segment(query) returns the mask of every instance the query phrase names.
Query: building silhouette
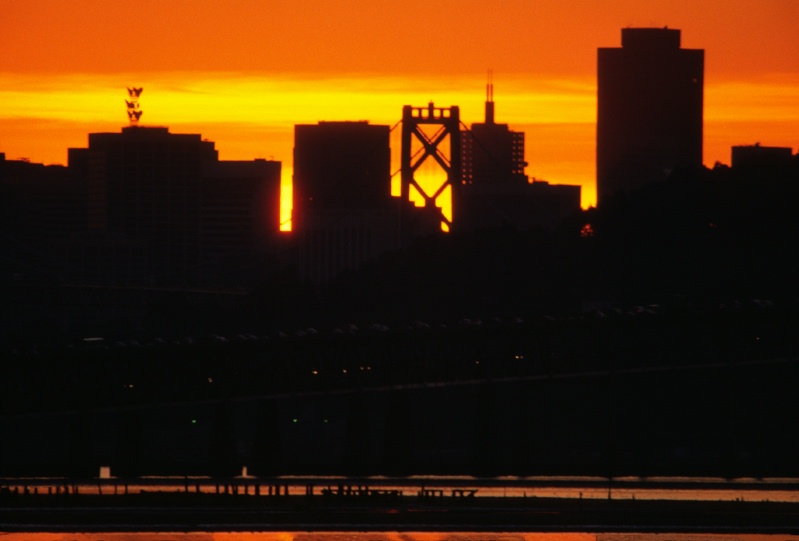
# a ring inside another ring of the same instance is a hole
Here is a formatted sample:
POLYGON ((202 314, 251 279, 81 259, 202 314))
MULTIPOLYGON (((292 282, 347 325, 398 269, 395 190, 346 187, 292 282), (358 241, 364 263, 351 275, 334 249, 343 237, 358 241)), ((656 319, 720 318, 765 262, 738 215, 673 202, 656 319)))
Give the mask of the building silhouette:
POLYGON ((391 196, 389 125, 372 125, 365 121, 323 122, 312 125, 295 125, 292 228, 301 280, 317 285, 328 281, 345 269, 357 269, 362 263, 400 246, 399 200, 391 196))
POLYGON ((307 213, 317 210, 363 209, 384 208, 390 204, 390 163, 389 126, 372 125, 365 121, 323 122, 316 125, 295 125, 294 165, 294 189, 293 225, 302 229, 302 220, 307 213))
POLYGON ((68 268, 73 278, 82 282, 171 286, 219 285, 235 279, 242 266, 223 266, 227 259, 267 241, 279 230, 280 163, 272 161, 231 162, 219 161, 214 142, 203 140, 200 134, 174 134, 164 127, 129 126, 116 133, 90 133, 88 149, 68 149, 69 168, 87 180, 87 234, 75 239, 67 250, 68 268))
POLYGON ((617 192, 628 192, 647 183, 663 179, 675 168, 702 166, 703 136, 703 91, 704 51, 680 48, 680 30, 665 28, 624 28, 622 32, 622 48, 598 48, 597 189, 599 206, 617 192))
POLYGON ((745 145, 733 146, 731 149, 731 166, 734 168, 747 167, 745 168, 768 167, 785 167, 790 165, 794 155, 791 147, 779 147, 763 146, 758 143, 751 145, 745 145))
POLYGON ((470 130, 464 130, 461 135, 462 184, 457 194, 459 214, 456 219, 457 230, 462 231, 511 226, 524 231, 533 228, 552 229, 566 216, 580 209, 580 186, 552 185, 544 181, 530 181, 525 172, 525 133, 510 130, 509 125, 495 122, 495 104, 493 100, 493 82, 487 85, 484 122, 471 124, 470 130))
POLYGON ((45 244, 57 242, 77 233, 84 231, 86 227, 86 185, 85 180, 66 167, 59 165, 46 165, 25 160, 7 160, 4 153, 0 153, 0 229, 5 235, 19 239, 22 244, 33 243, 37 250, 47 251, 45 244))
POLYGON ((527 182, 525 171, 526 163, 524 159, 525 143, 525 133, 510 130, 508 124, 495 123, 495 104, 493 100, 493 83, 488 83, 487 88, 487 98, 485 104, 485 118, 483 123, 473 123, 468 131, 464 131, 461 136, 462 148, 462 159, 463 185, 506 184, 523 184, 527 182))
POLYGON ((201 184, 200 230, 202 267, 200 276, 204 283, 213 283, 223 285, 249 285, 259 283, 262 278, 264 258, 269 261, 277 257, 275 241, 279 234, 280 216, 280 192, 281 162, 272 160, 255 159, 247 161, 209 161, 202 164, 200 180, 201 184))

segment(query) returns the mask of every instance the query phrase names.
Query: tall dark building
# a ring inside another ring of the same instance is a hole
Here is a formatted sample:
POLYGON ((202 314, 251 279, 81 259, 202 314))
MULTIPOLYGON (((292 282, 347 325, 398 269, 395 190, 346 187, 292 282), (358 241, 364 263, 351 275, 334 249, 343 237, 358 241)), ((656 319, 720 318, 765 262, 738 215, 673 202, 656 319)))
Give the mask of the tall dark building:
POLYGON ((280 215, 280 192, 281 162, 262 159, 244 161, 216 161, 204 162, 201 172, 200 244, 202 267, 200 275, 203 283, 230 285, 257 283, 264 268, 254 263, 263 259, 263 254, 273 252, 273 241, 279 233, 280 215))
POLYGON ((199 230, 196 226, 199 214, 199 180, 202 162, 217 160, 218 155, 213 143, 202 140, 199 134, 170 134, 168 128, 131 126, 122 129, 121 133, 90 133, 86 168, 89 179, 90 199, 89 207, 90 227, 121 233, 134 237, 148 237, 170 250, 169 244, 177 243, 185 247, 195 245, 199 230))
POLYGON ((487 89, 487 98, 485 104, 485 121, 481 123, 473 123, 470 129, 461 134, 463 185, 500 184, 527 184, 524 156, 525 145, 524 133, 510 130, 508 124, 495 123, 495 105, 493 99, 493 84, 489 83, 487 89))
POLYGON ((279 226, 280 163, 262 160, 247 162, 220 162, 213 142, 205 140, 198 134, 174 134, 164 127, 131 126, 122 129, 121 133, 91 133, 88 149, 69 149, 70 168, 86 176, 87 191, 88 228, 95 233, 72 248, 70 264, 84 281, 160 285, 215 285, 228 279, 219 277, 240 271, 240 266, 220 267, 227 254, 238 253, 277 233, 279 226))
POLYGON ((599 205, 616 192, 628 192, 647 183, 663 179, 676 167, 701 167, 703 147, 703 95, 704 51, 680 48, 680 30, 664 28, 624 28, 622 32, 622 48, 598 48, 597 180, 597 189, 599 205))
POLYGON ((549 229, 555 227, 562 219, 580 208, 580 186, 551 185, 547 182, 535 181, 531 183, 525 173, 525 133, 510 130, 508 124, 495 123, 495 104, 493 100, 493 84, 488 82, 485 106, 485 122, 473 123, 470 129, 461 133, 462 184, 456 197, 459 211, 456 221, 457 229, 463 231, 509 226, 522 230, 537 228, 549 229))
POLYGON ((382 253, 399 247, 399 200, 391 196, 389 126, 360 122, 323 122, 313 125, 295 125, 292 228, 296 238, 298 265, 302 279, 314 284, 320 284, 330 280, 344 269, 357 269, 361 263, 374 258, 382 253))
POLYGON ((8 237, 20 239, 18 242, 26 244, 33 243, 43 250, 41 243, 58 242, 71 235, 83 232, 86 227, 86 185, 85 180, 66 167, 58 165, 45 165, 24 160, 6 160, 5 155, 0 152, 0 231, 4 232, 8 237))
POLYGON ((293 228, 301 230, 304 213, 317 210, 385 208, 391 199, 390 188, 390 163, 389 126, 375 125, 363 122, 320 122, 314 125, 295 125, 293 201, 293 228))

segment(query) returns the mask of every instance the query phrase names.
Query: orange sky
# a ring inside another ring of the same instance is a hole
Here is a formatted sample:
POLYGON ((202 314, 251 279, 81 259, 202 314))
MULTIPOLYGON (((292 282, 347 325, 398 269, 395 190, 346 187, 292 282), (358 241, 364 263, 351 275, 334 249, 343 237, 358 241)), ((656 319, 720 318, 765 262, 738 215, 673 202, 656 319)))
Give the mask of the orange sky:
POLYGON ((393 126, 400 118, 402 105, 460 105, 465 123, 481 121, 486 70, 493 69, 498 120, 526 133, 528 175, 555 183, 582 184, 584 205, 594 203, 594 163, 596 48, 620 45, 620 29, 626 26, 666 26, 682 29, 683 47, 706 50, 705 163, 729 162, 730 146, 741 143, 799 147, 799 0, 571 0, 457 0, 359 0, 225 1, 187 0, 115 2, 100 0, 0 0, 0 150, 11 159, 26 157, 35 162, 65 163, 67 147, 86 146, 88 132, 115 131, 127 123, 124 105, 126 85, 144 86, 142 125, 168 125, 173 132, 193 132, 215 141, 222 159, 274 158, 283 161, 284 183, 290 179, 293 124, 332 120, 364 120, 393 126))

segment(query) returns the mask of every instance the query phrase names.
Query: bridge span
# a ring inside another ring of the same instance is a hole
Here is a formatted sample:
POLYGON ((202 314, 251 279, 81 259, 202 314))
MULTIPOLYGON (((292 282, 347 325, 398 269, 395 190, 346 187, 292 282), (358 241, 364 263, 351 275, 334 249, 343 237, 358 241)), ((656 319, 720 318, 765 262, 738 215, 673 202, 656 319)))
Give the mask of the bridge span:
POLYGON ((299 474, 364 475, 368 474, 577 475, 646 475, 799 476, 792 450, 799 446, 799 408, 794 387, 799 373, 799 336, 795 332, 796 317, 759 313, 572 319, 408 329, 186 344, 165 343, 139 347, 104 344, 12 357, 2 388, 0 475, 88 475, 107 464, 121 475, 233 475, 246 465, 254 475, 299 474))

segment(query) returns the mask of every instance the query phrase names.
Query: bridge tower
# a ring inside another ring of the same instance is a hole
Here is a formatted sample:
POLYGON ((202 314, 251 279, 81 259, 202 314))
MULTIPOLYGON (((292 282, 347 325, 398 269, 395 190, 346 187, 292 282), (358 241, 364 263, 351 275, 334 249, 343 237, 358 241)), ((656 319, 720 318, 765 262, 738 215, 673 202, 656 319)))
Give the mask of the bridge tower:
POLYGON ((437 108, 431 101, 427 107, 403 106, 401 154, 401 197, 404 202, 412 199, 411 189, 424 199, 425 213, 438 223, 440 230, 451 231, 456 212, 454 208, 462 175, 459 107, 437 108), (433 167, 438 172, 421 182, 417 174, 423 163, 431 163, 428 159, 432 160, 433 167), (450 198, 449 202, 445 201, 446 196, 450 198), (451 211, 446 213, 445 208, 451 211))

